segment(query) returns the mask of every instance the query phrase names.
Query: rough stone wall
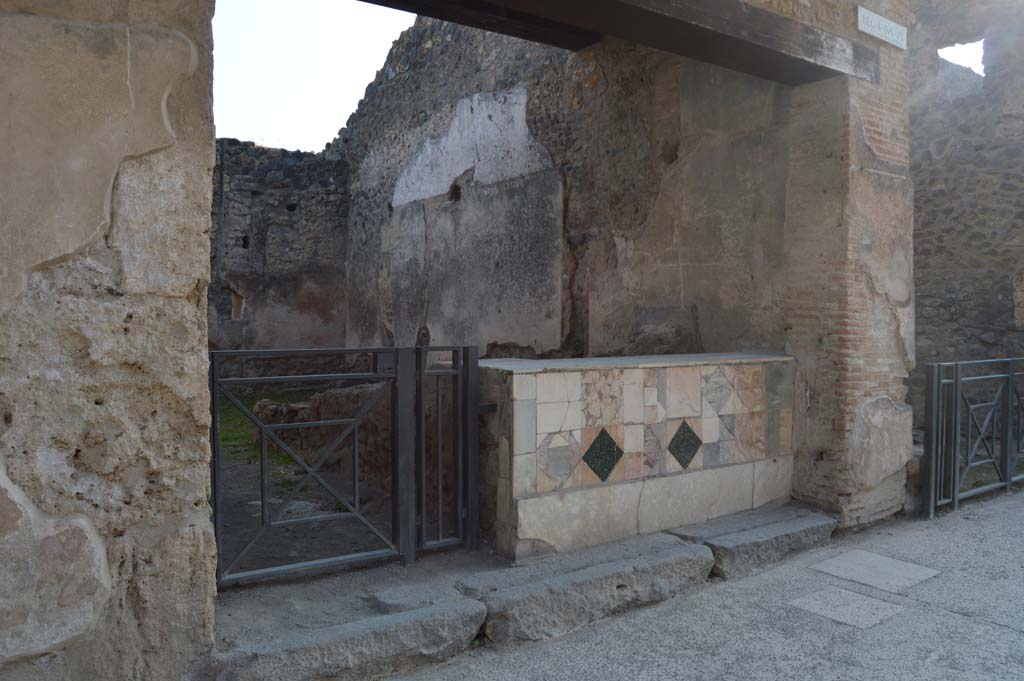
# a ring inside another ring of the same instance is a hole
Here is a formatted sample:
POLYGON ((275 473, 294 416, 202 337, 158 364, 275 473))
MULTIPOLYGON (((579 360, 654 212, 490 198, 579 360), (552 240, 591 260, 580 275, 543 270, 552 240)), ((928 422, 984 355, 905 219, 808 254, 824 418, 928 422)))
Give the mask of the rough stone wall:
POLYGON ((180 679, 188 662, 212 645, 214 546, 207 502, 209 456, 205 302, 212 154, 210 0, 174 2, 41 2, 6 0, 0 3, 0 138, 4 151, 0 164, 0 441, 0 674, 5 679, 180 679))
POLYGON ((345 343, 345 268, 347 193, 347 166, 343 160, 325 160, 312 153, 264 148, 249 142, 221 138, 217 143, 217 163, 214 169, 211 246, 211 285, 209 291, 209 332, 211 348, 339 347, 345 343))
POLYGON ((613 40, 576 54, 423 18, 400 39, 357 112, 326 153, 349 161, 351 172, 348 335, 352 345, 428 338, 441 343, 477 342, 491 355, 598 355, 782 348, 782 261, 789 88, 613 40))
POLYGON ((1024 355, 1024 238, 1020 235, 1024 220, 1024 79, 1024 8, 1011 11, 975 12, 973 24, 959 24, 956 7, 939 16, 924 13, 931 20, 921 41, 921 72, 912 99, 912 151, 915 192, 915 285, 917 292, 917 337, 919 364, 911 376, 911 399, 918 424, 923 425, 927 363, 931 362, 996 358, 1024 355), (935 49, 951 42, 965 42, 985 37, 986 78, 937 58, 935 49))

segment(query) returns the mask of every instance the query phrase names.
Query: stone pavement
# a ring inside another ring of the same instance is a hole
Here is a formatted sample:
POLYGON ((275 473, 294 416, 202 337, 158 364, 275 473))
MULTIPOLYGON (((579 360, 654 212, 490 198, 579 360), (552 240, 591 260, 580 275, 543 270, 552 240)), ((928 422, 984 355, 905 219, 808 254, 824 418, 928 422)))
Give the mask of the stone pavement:
POLYGON ((462 680, 521 681, 548 679, 598 681, 603 680, 704 679, 752 681, 839 679, 847 680, 916 679, 957 680, 1024 679, 1024 493, 975 502, 935 520, 901 520, 843 537, 828 547, 813 550, 751 577, 718 583, 658 605, 600 622, 556 640, 509 647, 480 647, 443 665, 393 678, 420 681, 462 680))

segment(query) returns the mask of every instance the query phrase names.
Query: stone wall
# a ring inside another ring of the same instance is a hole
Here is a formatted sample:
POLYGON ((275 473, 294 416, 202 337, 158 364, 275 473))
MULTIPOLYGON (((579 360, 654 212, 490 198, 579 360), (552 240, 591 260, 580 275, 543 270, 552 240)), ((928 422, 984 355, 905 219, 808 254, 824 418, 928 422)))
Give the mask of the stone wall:
POLYGON ((347 238, 346 223, 348 202, 347 167, 343 160, 331 161, 310 153, 265 148, 229 138, 217 141, 217 163, 214 170, 213 215, 211 237, 211 283, 208 294, 210 347, 216 349, 322 347, 344 346, 346 297, 345 270, 347 238))
POLYGON ((565 356, 781 348, 784 342, 782 262, 789 88, 651 50, 611 41, 577 54, 422 18, 398 42, 359 109, 327 151, 327 157, 346 158, 351 168, 348 335, 351 344, 408 343, 420 337, 443 343, 478 342, 490 355, 565 356))
POLYGON ((978 14, 972 28, 951 22, 929 27, 940 37, 922 41, 928 57, 912 101, 912 150, 915 193, 915 286, 917 290, 918 367, 911 377, 911 399, 918 424, 924 426, 926 366, 930 362, 983 359, 1024 355, 1024 239, 1021 235, 1024 222, 1024 106, 1020 96, 1024 67, 1024 9, 1014 12, 978 14), (939 60, 934 51, 940 39, 967 41, 985 37, 985 79, 959 66, 939 60))
POLYGON ((215 551, 209 509, 209 407, 205 360, 209 214, 213 141, 211 113, 212 0, 153 3, 3 1, 0 5, 0 134, 4 150, 0 167, 0 464, 0 676, 9 681, 69 679, 178 680, 212 644, 215 551))

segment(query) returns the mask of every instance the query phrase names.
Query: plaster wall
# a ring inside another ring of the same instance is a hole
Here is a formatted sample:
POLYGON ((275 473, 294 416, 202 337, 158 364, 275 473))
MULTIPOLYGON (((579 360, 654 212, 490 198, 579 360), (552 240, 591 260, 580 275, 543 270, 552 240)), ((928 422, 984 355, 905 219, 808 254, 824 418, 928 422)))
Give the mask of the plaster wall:
POLYGON ((212 154, 210 1, 190 0, 176 3, 0 1, 0 142, 5 150, 0 169, 0 503, 0 674, 6 679, 179 679, 212 642, 214 547, 207 503, 209 447, 205 309, 212 154))

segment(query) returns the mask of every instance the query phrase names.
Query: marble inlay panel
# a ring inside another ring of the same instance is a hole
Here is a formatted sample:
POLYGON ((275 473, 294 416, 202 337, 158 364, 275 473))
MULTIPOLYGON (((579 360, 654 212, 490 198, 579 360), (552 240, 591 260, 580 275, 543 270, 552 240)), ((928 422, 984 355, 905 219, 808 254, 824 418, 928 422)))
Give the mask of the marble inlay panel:
POLYGON ((619 369, 614 370, 588 371, 583 374, 582 384, 583 396, 583 418, 585 427, 596 427, 623 423, 623 370, 619 369))
POLYGON ((667 418, 679 418, 701 416, 701 373, 699 367, 674 367, 666 369, 666 398, 665 409, 667 418))
POLYGON ((513 374, 513 400, 532 400, 536 399, 536 377, 533 375, 513 374))
POLYGON ((576 430, 582 427, 582 402, 578 401, 570 402, 554 402, 537 404, 537 433, 549 433, 576 430))
POLYGON ((624 425, 624 450, 628 453, 644 451, 644 425, 641 424, 637 425, 624 425))
POLYGON ((664 463, 666 447, 667 443, 665 439, 666 424, 662 422, 645 426, 644 433, 644 467, 646 476, 660 475, 665 472, 664 463))
POLYGON ((536 427, 537 408, 533 399, 514 402, 513 450, 516 455, 528 453, 535 449, 537 432, 536 427))
POLYGON ((564 402, 580 401, 582 394, 581 374, 577 372, 553 372, 538 374, 536 378, 537 403, 564 402))
POLYGON ((737 413, 741 411, 746 412, 756 412, 765 410, 765 367, 756 365, 725 365, 721 367, 724 375, 734 387, 737 401, 736 409, 737 413))
POLYGON ((645 420, 645 415, 644 411, 645 403, 645 389, 642 382, 636 383, 627 383, 623 383, 623 422, 627 424, 643 424, 645 420))
POLYGON ((583 440, 582 444, 583 458, 586 467, 583 471, 583 483, 587 485, 598 484, 614 480, 612 476, 624 454, 623 449, 624 430, 622 424, 599 428, 584 428, 583 433, 583 440))
POLYGON ((702 387, 702 415, 706 416, 736 414, 742 407, 737 397, 735 388, 720 366, 701 367, 702 387))
POLYGON ((738 462, 748 462, 762 459, 766 457, 765 433, 765 415, 764 411, 746 414, 735 414, 734 419, 734 431, 737 448, 738 462))
POLYGON ((517 499, 537 493, 537 476, 536 453, 523 454, 515 457, 513 463, 513 477, 512 496, 517 499))

